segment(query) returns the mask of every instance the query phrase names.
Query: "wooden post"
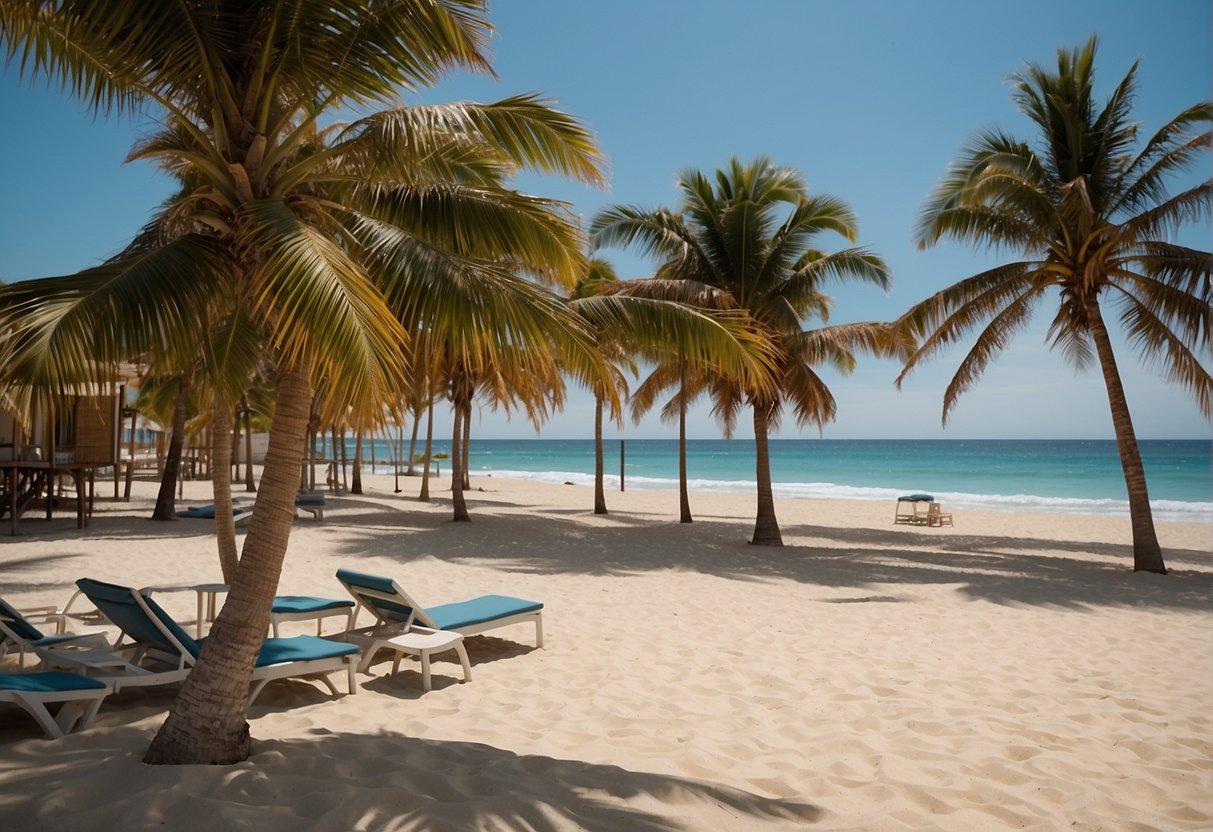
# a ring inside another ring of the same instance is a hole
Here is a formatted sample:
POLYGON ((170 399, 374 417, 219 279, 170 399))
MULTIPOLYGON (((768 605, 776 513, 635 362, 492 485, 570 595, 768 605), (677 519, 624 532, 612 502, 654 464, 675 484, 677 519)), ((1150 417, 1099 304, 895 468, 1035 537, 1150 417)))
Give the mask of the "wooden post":
POLYGON ((625 442, 621 438, 620 443, 620 489, 621 493, 625 491, 625 442))

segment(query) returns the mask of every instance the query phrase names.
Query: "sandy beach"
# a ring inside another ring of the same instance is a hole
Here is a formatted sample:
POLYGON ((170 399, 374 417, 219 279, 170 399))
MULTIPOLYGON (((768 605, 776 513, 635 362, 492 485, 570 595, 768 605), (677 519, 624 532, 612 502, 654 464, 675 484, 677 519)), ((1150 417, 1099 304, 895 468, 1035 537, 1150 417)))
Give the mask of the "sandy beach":
MULTIPOLYGON (((91 730, 49 742, 17 707, 0 706, 0 830, 25 830, 520 830, 1205 830, 1213 826, 1213 526, 1159 523, 1170 575, 1132 574, 1128 518, 957 511, 953 529, 894 526, 891 503, 780 500, 785 548, 751 547, 752 495, 692 494, 695 524, 679 525, 676 492, 607 493, 610 515, 595 517, 590 489, 475 477, 469 499, 473 522, 454 525, 441 481, 433 504, 418 503, 415 478, 396 496, 390 476, 365 477, 367 494, 330 497, 323 522, 296 519, 279 592, 342 597, 333 573, 340 565, 395 578, 426 605, 492 592, 544 601, 545 649, 535 649, 533 627, 521 625, 466 639, 474 680, 463 685, 451 652, 434 663, 434 690, 423 694, 418 664, 407 660, 397 676, 385 660, 360 677, 358 694, 334 699, 319 684, 274 682, 250 712, 254 756, 234 767, 147 767, 138 760, 172 701, 175 687, 127 692, 108 698, 91 730)), ((62 604, 83 576, 138 586, 219 581, 213 536, 207 521, 150 522, 155 483, 141 482, 130 504, 101 500, 90 528, 76 531, 72 519, 28 520, 21 536, 0 538, 3 597, 19 606, 62 604)), ((192 592, 156 596, 184 623, 195 620, 192 592)), ((208 502, 209 482, 188 482, 184 504, 208 502)))

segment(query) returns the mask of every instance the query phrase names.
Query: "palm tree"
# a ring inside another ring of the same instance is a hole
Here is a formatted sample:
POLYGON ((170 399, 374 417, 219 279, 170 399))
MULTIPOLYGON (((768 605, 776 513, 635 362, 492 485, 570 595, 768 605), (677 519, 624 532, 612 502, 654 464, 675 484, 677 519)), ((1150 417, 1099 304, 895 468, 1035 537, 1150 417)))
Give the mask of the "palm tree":
MULTIPOLYGON (((608 399, 607 384, 612 385, 617 391, 626 392, 626 380, 616 365, 626 359, 622 345, 607 333, 597 333, 597 343, 606 361, 609 375, 591 386, 595 401, 594 426, 595 468, 594 493, 594 514, 608 514, 605 497, 603 432, 604 404, 608 399)), ((584 277, 579 280, 570 293, 570 299, 574 301, 600 294, 619 281, 616 272, 611 262, 601 258, 590 258, 584 277)), ((618 413, 613 413, 614 418, 618 419, 618 413)))
MULTIPOLYGON (((582 125, 528 95, 495 104, 387 110, 342 129, 318 130, 318 121, 339 109, 393 101, 401 90, 432 83, 450 68, 490 69, 483 52, 490 31, 482 0, 406 0, 386 5, 342 0, 285 7, 267 1, 217 5, 207 0, 182 0, 171 5, 83 0, 53 4, 16 0, 0 5, 0 42, 26 75, 58 81, 100 113, 156 109, 165 127, 130 156, 189 171, 201 184, 176 208, 205 226, 149 250, 72 276, 24 282, 0 293, 0 327, 12 333, 13 372, 51 386, 78 376, 87 355, 111 361, 139 354, 184 353, 206 328, 196 313, 229 298, 228 316, 248 321, 275 370, 276 406, 256 509, 229 594, 201 656, 144 759, 154 763, 232 763, 247 758, 250 740, 243 702, 285 556, 315 379, 327 379, 326 394, 365 413, 381 407, 405 384, 400 372, 407 335, 377 283, 389 275, 426 270, 431 280, 476 273, 481 265, 445 248, 449 239, 487 234, 498 250, 551 250, 535 229, 545 208, 497 197, 490 186, 441 191, 464 166, 461 148, 494 147, 499 171, 527 167, 601 182, 602 158, 582 125)), ((552 270, 574 271, 576 254, 551 260, 552 270)))
POLYGON ((811 315, 826 320, 831 302, 820 290, 829 278, 864 280, 887 289, 891 282, 882 259, 862 248, 847 248, 828 254, 813 245, 820 232, 832 231, 853 242, 858 221, 851 210, 837 198, 810 194, 800 174, 761 157, 746 165, 734 159, 711 180, 696 169, 680 173, 676 185, 682 193, 681 213, 618 205, 601 212, 591 224, 596 246, 634 245, 663 263, 661 276, 695 281, 730 293, 737 308, 746 311, 764 332, 776 359, 774 370, 762 385, 715 373, 707 384, 717 417, 723 422, 726 436, 731 435, 741 406, 752 407, 756 454, 757 508, 752 544, 782 545, 772 493, 768 434, 777 427, 783 403, 789 404, 798 423, 823 426, 834 417, 836 406, 830 390, 812 367, 827 363, 845 372, 854 366, 856 349, 879 355, 894 355, 902 348, 886 324, 860 323, 801 331, 802 320, 811 315))
MULTIPOLYGON (((674 389, 675 394, 662 409, 661 418, 663 422, 677 421, 679 432, 678 468, 679 476, 680 523, 693 523, 693 516, 690 508, 687 455, 687 408, 703 391, 711 370, 720 371, 720 363, 701 364, 690 361, 677 337, 668 337, 658 354, 649 356, 657 361, 657 365, 632 394, 630 405, 633 420, 638 423, 655 404, 658 397, 667 390, 674 389)), ((732 294, 692 280, 681 280, 662 277, 678 267, 675 262, 663 266, 653 278, 629 281, 613 288, 617 293, 678 303, 701 309, 719 312, 736 309, 732 294)))
POLYGON ((1022 252, 1023 258, 964 279, 909 309, 902 322, 923 339, 898 378, 899 384, 915 366, 977 327, 981 331, 944 392, 943 422, 959 400, 1046 297, 1059 301, 1049 331, 1050 340, 1077 369, 1097 360, 1108 394, 1116 440, 1126 482, 1133 535, 1134 569, 1165 573, 1166 569, 1155 533, 1143 467, 1105 319, 1105 309, 1112 308, 1143 357, 1160 365, 1164 376, 1189 390, 1206 416, 1213 414, 1213 381, 1201 361, 1209 359, 1213 293, 1210 289, 1211 254, 1174 243, 1167 238, 1186 223, 1209 217, 1213 186, 1208 180, 1172 196, 1166 181, 1200 157, 1210 146, 1208 126, 1213 110, 1208 101, 1185 109, 1139 144, 1137 124, 1129 120, 1138 65, 1133 65, 1102 107, 1094 100, 1094 66, 1098 40, 1093 36, 1080 48, 1059 50, 1056 73, 1032 63, 1012 76, 1014 101, 1037 128, 1036 147, 998 130, 983 131, 970 141, 923 208, 917 230, 920 249, 946 238, 1022 252))

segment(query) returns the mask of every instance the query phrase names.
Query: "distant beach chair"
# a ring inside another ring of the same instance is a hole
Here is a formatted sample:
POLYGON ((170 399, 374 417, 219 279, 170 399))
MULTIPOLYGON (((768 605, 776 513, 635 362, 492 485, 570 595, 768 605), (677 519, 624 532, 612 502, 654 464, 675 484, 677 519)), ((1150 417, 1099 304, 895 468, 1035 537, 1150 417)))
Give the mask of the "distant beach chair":
POLYGON ((932 527, 953 526, 953 519, 951 513, 942 513, 940 503, 936 502, 929 502, 928 511, 926 517, 926 523, 928 527, 932 527))
MULTIPOLYGON (((192 506, 182 511, 177 512, 177 517, 189 519, 215 519, 216 511, 214 504, 208 504, 203 506, 192 506)), ((232 508, 234 522, 241 522, 251 517, 253 511, 252 507, 238 506, 232 508)))
POLYGON ((0 701, 16 704, 28 712, 50 738, 58 738, 77 729, 82 730, 88 728, 106 696, 113 691, 111 685, 103 681, 60 671, 44 671, 32 673, 0 673, 0 701), (60 704, 58 712, 53 718, 47 705, 60 704))
POLYGON ((65 632, 65 613, 49 607, 23 611, 17 609, 0 598, 0 657, 14 647, 18 650, 18 667, 23 670, 26 652, 35 652, 38 648, 59 650, 68 649, 107 649, 112 645, 107 635, 99 632, 79 634, 65 632), (54 623, 56 632, 52 634, 45 634, 35 626, 34 620, 41 624, 54 623))
MULTIPOLYGON (((204 639, 195 640, 151 598, 132 588, 82 578, 76 584, 133 644, 101 652, 61 654, 39 650, 39 656, 56 666, 92 674, 113 682, 115 691, 128 687, 176 683, 185 679, 200 653, 204 639)), ((298 636, 290 638, 269 638, 264 640, 255 664, 247 706, 251 706, 269 681, 285 678, 314 678, 325 684, 334 696, 340 695, 328 674, 343 669, 347 670, 349 694, 356 693, 355 663, 357 647, 311 636, 298 636)))
POLYGON ((376 622, 369 627, 353 630, 343 636, 363 647, 363 658, 358 670, 365 672, 379 649, 396 649, 391 640, 419 626, 432 631, 443 631, 472 635, 518 623, 534 622, 537 647, 543 647, 542 613, 543 603, 506 596, 489 595, 423 609, 392 579, 339 568, 336 576, 362 608, 370 612, 376 622))
POLYGON ((920 513, 918 508, 920 503, 931 503, 934 499, 933 495, 918 493, 898 497, 895 513, 895 524, 927 525, 927 513, 920 513))
POLYGON ((271 610, 271 626, 274 637, 278 637, 280 624, 291 621, 317 620, 317 637, 321 634, 323 618, 335 616, 346 616, 345 631, 352 630, 356 613, 355 603, 347 599, 335 599, 307 596, 275 596, 271 610))
POLYGON ((326 500, 324 494, 298 494, 295 499, 296 516, 299 516, 299 511, 305 511, 311 513, 314 519, 322 521, 326 504, 326 500))

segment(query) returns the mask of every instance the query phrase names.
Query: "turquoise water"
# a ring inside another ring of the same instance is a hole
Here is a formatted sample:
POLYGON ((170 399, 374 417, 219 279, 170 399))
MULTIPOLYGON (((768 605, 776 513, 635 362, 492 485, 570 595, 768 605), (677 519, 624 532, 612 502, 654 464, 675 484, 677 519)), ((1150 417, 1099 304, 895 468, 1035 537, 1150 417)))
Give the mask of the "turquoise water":
MULTIPOLYGON (((1128 513, 1124 480, 1113 440, 815 440, 795 439, 771 441, 772 477, 776 496, 888 500, 908 492, 927 492, 953 506, 1121 515, 1128 513)), ((1213 442, 1195 440, 1142 440, 1140 444, 1155 516, 1159 519, 1213 522, 1213 442)), ((594 467, 593 442, 586 440, 472 440, 470 473, 559 483, 592 484, 594 467)), ((754 493, 754 444, 747 440, 693 440, 688 443, 688 475, 691 491, 754 493)), ((637 489, 677 489, 678 482, 676 440, 626 440, 624 484, 637 489)), ((620 442, 605 442, 607 488, 618 489, 620 442)), ((394 451, 384 439, 376 440, 376 459, 391 460, 394 451)), ((435 442, 436 451, 449 451, 449 442, 435 442)))

